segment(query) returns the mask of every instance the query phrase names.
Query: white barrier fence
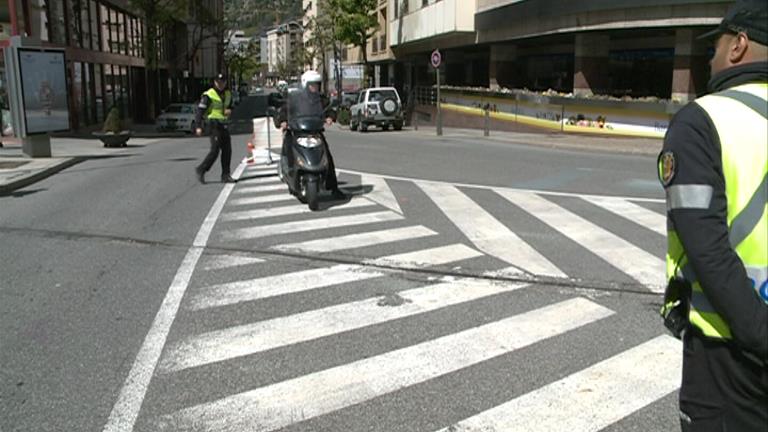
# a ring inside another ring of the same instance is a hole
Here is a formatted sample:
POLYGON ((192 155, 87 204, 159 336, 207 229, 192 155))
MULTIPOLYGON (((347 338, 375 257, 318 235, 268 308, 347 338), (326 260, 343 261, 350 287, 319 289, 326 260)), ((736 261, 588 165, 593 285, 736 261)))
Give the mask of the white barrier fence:
POLYGON ((279 128, 275 128, 272 118, 267 117, 253 119, 253 132, 251 140, 254 146, 253 156, 255 164, 270 164, 278 157, 273 153, 279 153, 282 146, 283 135, 279 128))

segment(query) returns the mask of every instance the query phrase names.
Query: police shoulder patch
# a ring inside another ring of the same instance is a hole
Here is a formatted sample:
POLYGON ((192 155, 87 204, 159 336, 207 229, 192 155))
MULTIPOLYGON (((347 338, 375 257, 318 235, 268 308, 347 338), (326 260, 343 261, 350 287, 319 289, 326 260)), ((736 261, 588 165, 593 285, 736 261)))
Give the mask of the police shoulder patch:
POLYGON ((677 168, 677 162, 674 153, 671 151, 664 151, 659 155, 658 164, 658 173, 659 179, 663 186, 667 186, 671 183, 675 176, 677 168))

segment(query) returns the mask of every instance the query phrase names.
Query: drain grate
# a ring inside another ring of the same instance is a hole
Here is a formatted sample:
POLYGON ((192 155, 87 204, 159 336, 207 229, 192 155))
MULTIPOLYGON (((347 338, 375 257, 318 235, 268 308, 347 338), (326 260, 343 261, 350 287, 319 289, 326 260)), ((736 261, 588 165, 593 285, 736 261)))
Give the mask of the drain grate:
POLYGON ((17 168, 26 164, 30 162, 28 161, 0 161, 0 169, 12 169, 17 168))

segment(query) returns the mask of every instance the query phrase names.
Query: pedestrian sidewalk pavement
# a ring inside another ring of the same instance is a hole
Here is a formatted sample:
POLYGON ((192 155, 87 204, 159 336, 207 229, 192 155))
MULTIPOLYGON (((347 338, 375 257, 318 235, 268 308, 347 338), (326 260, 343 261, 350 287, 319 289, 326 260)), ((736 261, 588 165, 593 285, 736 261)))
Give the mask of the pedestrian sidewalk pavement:
POLYGON ((565 133, 549 133, 490 131, 489 136, 485 138, 483 130, 475 129, 465 129, 443 128, 443 137, 438 137, 434 126, 421 127, 417 130, 411 130, 407 133, 434 139, 479 140, 487 140, 498 142, 556 148, 570 149, 656 156, 661 151, 663 140, 656 138, 643 138, 565 133))
POLYGON ((127 147, 117 148, 105 148, 99 139, 69 138, 51 137, 51 149, 52 157, 46 158, 31 158, 23 153, 21 144, 18 139, 3 137, 3 145, 0 149, 0 195, 7 194, 15 190, 36 182, 67 168, 85 159, 111 156, 133 151, 138 146, 149 144, 159 140, 148 138, 131 138, 127 147))
MULTIPOLYGON (((30 158, 23 154, 19 140, 11 138, 3 138, 3 145, 0 149, 0 196, 41 180, 88 158, 106 157, 132 151, 137 146, 142 146, 165 138, 160 136, 152 138, 133 137, 129 142, 129 146, 124 148, 105 148, 99 140, 88 138, 67 138, 51 137, 52 158, 30 158)), ((406 129, 401 133, 426 139, 487 140, 504 143, 541 146, 551 148, 558 148, 651 155, 657 155, 662 145, 662 140, 645 138, 606 137, 600 136, 551 133, 526 133, 491 131, 489 137, 483 137, 483 130, 444 128, 443 137, 437 137, 435 127, 420 127, 419 130, 406 129)), ((273 151, 280 148, 280 139, 273 140, 272 145, 273 151)))

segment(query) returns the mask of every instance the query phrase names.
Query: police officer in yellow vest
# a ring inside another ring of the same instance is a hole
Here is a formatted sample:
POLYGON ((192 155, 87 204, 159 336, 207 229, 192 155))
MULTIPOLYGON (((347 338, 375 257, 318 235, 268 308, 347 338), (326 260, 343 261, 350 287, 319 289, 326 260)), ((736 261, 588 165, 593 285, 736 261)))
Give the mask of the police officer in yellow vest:
POLYGON ((670 124, 658 162, 659 177, 666 191, 668 228, 667 272, 669 282, 662 311, 667 327, 683 341, 683 378, 679 396, 681 427, 684 432, 768 432, 768 261, 768 61, 768 14, 765 0, 739 0, 729 10, 717 29, 702 37, 716 37, 709 95, 697 99, 679 111, 670 124))
MULTIPOLYGON (((205 183, 204 174, 211 168, 221 151, 221 181, 226 184, 235 182, 230 173, 231 155, 232 151, 229 130, 229 118, 232 107, 232 94, 227 88, 227 78, 222 74, 218 74, 214 80, 214 86, 203 94, 197 107, 196 124, 203 125, 203 115, 209 124, 211 145, 210 151, 203 161, 196 169, 197 178, 201 183, 205 183)), ((196 131, 197 136, 201 136, 203 131, 199 126, 196 131)))

